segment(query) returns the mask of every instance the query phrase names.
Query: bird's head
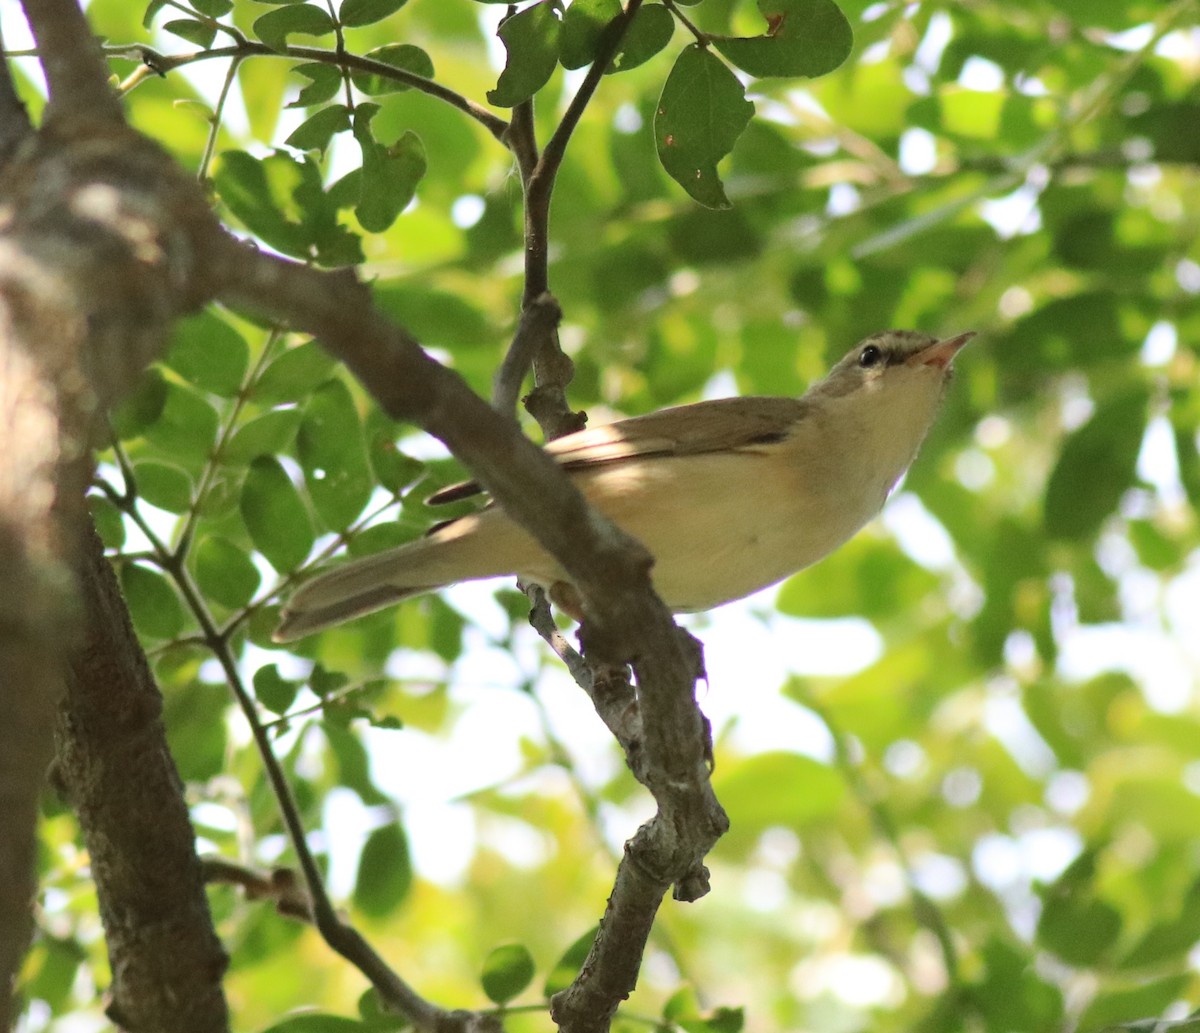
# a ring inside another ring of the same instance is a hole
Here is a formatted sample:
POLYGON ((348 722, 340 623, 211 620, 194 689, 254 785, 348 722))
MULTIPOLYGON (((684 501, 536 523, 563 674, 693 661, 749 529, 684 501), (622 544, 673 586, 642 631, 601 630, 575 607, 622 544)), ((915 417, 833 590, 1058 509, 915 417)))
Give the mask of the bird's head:
POLYGON ((848 443, 869 467, 877 467, 883 476, 897 476, 908 465, 933 421, 952 374, 952 361, 959 350, 975 335, 972 331, 943 339, 912 331, 889 330, 870 336, 854 347, 809 394, 838 438, 848 443))
POLYGON ((976 334, 969 332, 942 339, 914 331, 887 330, 866 338, 848 352, 814 390, 815 394, 832 399, 856 395, 877 401, 880 409, 910 405, 920 410, 927 410, 931 418, 953 373, 952 362, 957 352, 976 334))

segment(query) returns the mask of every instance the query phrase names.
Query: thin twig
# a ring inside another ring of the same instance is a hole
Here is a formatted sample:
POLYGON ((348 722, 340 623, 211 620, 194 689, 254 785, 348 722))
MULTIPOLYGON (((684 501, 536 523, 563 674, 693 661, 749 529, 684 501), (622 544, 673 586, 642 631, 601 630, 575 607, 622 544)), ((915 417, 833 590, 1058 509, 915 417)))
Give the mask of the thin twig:
MULTIPOLYGON (((547 143, 529 184, 527 202, 531 207, 537 205, 539 217, 548 220, 549 203, 553 185, 571 137, 621 43, 630 24, 641 5, 642 0, 628 0, 625 9, 606 27, 598 47, 595 58, 578 90, 564 113, 563 118, 547 143)), ((547 284, 532 292, 535 297, 547 289, 547 284)))
POLYGON ((686 17, 673 0, 662 0, 663 4, 671 13, 693 36, 701 46, 707 46, 709 42, 709 37, 696 26, 686 17))
POLYGON ((179 55, 164 55, 140 44, 105 48, 111 56, 143 61, 161 76, 190 64, 222 57, 263 57, 301 59, 380 76, 401 83, 440 100, 465 113, 483 126, 496 140, 503 140, 509 128, 508 122, 475 102, 435 81, 386 63, 348 52, 341 54, 327 49, 290 45, 278 51, 258 42, 248 40, 231 46, 207 49, 179 55))
POLYGON ((528 619, 530 625, 562 661, 578 686, 591 696, 593 688, 593 672, 581 653, 573 648, 555 622, 545 592, 539 585, 531 584, 524 587, 531 606, 528 619))
POLYGON ((230 62, 217 102, 210 120, 210 127, 205 146, 198 168, 197 177, 199 182, 203 184, 207 180, 208 172, 215 150, 220 130, 223 111, 240 64, 240 58, 234 57, 230 62))
POLYGON ((434 1030, 447 1014, 423 998, 391 969, 358 932, 343 922, 332 905, 321 872, 307 843, 307 835, 294 795, 272 746, 269 730, 259 717, 256 702, 247 687, 230 648, 229 634, 219 629, 186 564, 184 554, 171 550, 140 513, 129 463, 119 445, 114 447, 117 461, 127 479, 126 493, 114 499, 147 537, 159 566, 170 575, 199 627, 204 644, 219 663, 249 727, 280 810, 283 823, 305 879, 311 901, 312 918, 326 942, 367 976, 388 1005, 411 1020, 419 1030, 434 1030))
POLYGON ((313 919, 326 942, 367 976, 388 1006, 410 1019, 420 1030, 434 1030, 444 1013, 422 997, 393 971, 356 930, 344 923, 334 908, 319 868, 307 842, 307 834, 290 786, 272 747, 269 733, 259 718, 255 700, 245 685, 226 638, 219 631, 185 564, 176 557, 171 565, 176 584, 201 628, 206 644, 220 664, 251 731, 311 898, 313 919))
POLYGON ((494 382, 493 405, 500 413, 514 415, 525 375, 548 337, 554 334, 562 315, 560 307, 550 294, 545 293, 524 307, 516 333, 506 353, 494 382))

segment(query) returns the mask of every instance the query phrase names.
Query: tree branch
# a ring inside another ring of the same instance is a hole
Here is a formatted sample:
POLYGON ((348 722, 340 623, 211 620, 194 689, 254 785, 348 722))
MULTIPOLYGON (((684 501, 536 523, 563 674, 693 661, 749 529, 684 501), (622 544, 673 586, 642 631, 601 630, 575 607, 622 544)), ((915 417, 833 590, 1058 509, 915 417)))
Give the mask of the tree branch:
POLYGON ((369 291, 348 273, 327 273, 230 243, 228 255, 214 255, 214 264, 229 276, 221 296, 227 303, 288 322, 314 335, 354 373, 390 417, 415 422, 445 443, 501 505, 555 556, 580 594, 587 619, 587 652, 607 664, 632 663, 637 680, 646 759, 644 777, 659 806, 659 813, 631 843, 614 891, 614 899, 581 977, 556 1007, 572 1024, 596 1013, 600 999, 613 1009, 631 991, 658 898, 675 882, 680 899, 694 899, 708 889, 702 859, 728 823, 708 784, 706 724, 694 700, 694 682, 699 670, 694 643, 675 623, 649 585, 650 558, 642 547, 590 509, 563 471, 520 433, 516 423, 475 396, 458 375, 433 361, 406 332, 388 322, 374 307, 369 291))
POLYGON ((8 215, 0 232, 0 437, 0 618, 0 709, 6 715, 0 734, 0 854, 0 1027, 10 1019, 12 978, 27 941, 37 797, 52 746, 54 708, 61 690, 64 659, 76 632, 78 612, 72 601, 74 555, 90 471, 89 451, 95 416, 130 388, 144 365, 161 351, 173 319, 205 298, 202 256, 216 223, 197 186, 154 144, 124 126, 101 72, 91 35, 77 8, 63 0, 30 1, 28 9, 46 61, 56 106, 39 131, 13 153, 0 183, 0 201, 8 215))
POLYGON ((544 294, 523 308, 516 333, 496 376, 493 392, 493 407, 500 413, 514 415, 525 375, 538 351, 542 348, 547 337, 554 335, 562 313, 555 299, 550 294, 544 294))
POLYGON ((122 1028, 143 1031, 189 1030, 219 1033, 229 1028, 221 981, 228 960, 213 928, 191 824, 161 720, 162 699, 135 634, 113 572, 94 529, 85 530, 79 574, 86 620, 85 642, 72 662, 67 694, 59 716, 57 772, 78 815, 96 882, 114 976, 108 1015, 122 1028))
POLYGON ((46 119, 51 120, 69 117, 87 119, 93 122, 124 123, 124 114, 119 99, 109 85, 107 71, 100 46, 76 0, 24 0, 23 6, 37 45, 40 59, 49 87, 49 99, 46 110, 46 119))
POLYGON ((16 93, 8 62, 7 55, 2 38, 0 38, 0 169, 8 164, 21 144, 32 135, 33 128, 24 104, 16 93))
POLYGON ((628 0, 625 9, 607 26, 598 47, 596 57, 542 154, 538 155, 534 129, 532 100, 515 108, 507 141, 517 158, 524 190, 525 277, 522 304, 522 322, 502 365, 500 382, 507 386, 504 398, 517 397, 528 370, 533 366, 536 386, 527 405, 549 440, 584 427, 585 416, 571 410, 564 392, 573 376, 573 364, 562 351, 557 334, 557 320, 551 325, 540 322, 527 326, 525 314, 549 298, 549 219, 553 187, 570 139, 643 0, 628 0))

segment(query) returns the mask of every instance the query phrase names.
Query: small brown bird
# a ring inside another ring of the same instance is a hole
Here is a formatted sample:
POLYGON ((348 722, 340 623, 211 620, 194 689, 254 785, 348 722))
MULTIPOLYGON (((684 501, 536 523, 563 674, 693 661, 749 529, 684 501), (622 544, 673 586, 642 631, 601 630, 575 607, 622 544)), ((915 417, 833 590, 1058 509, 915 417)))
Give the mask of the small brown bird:
MULTIPOLYGON (((675 613, 705 610, 764 588, 819 560, 847 540, 877 514, 891 489, 910 465, 938 411, 957 351, 975 334, 968 332, 942 340, 912 331, 884 331, 862 341, 800 398, 750 397, 713 400, 666 409, 568 435, 546 446, 591 504, 646 546, 655 559, 651 579, 660 597, 675 613)), ((455 582, 509 575, 573 596, 560 564, 500 508, 492 506, 437 527, 423 539, 339 566, 303 585, 286 604, 274 640, 286 642, 455 582)), ((430 503, 454 501, 482 491, 474 482, 447 488, 431 497, 430 503)))

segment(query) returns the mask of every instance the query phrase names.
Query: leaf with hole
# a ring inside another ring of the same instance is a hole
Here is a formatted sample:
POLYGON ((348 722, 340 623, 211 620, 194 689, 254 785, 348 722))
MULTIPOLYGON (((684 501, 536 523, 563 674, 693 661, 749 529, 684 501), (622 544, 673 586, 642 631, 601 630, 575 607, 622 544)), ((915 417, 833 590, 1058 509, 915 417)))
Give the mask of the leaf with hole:
POLYGON ((370 121, 380 108, 375 104, 361 104, 355 111, 354 134, 362 150, 362 167, 359 183, 360 195, 354 211, 363 228, 371 232, 382 232, 389 228, 415 195, 416 187, 426 172, 427 165, 424 147, 419 135, 407 130, 393 145, 385 146, 376 140, 370 128, 370 121))
POLYGON ((664 86, 657 108, 654 127, 658 156, 665 170, 699 203, 710 208, 729 208, 729 203, 717 173, 716 163, 730 151, 752 116, 755 107, 746 99, 743 86, 728 68, 709 51, 693 44, 681 52, 664 86))
POLYGON ((305 407, 297 437, 297 451, 314 508, 328 529, 341 531, 356 518, 369 501, 373 486, 361 420, 349 391, 341 380, 330 380, 315 391, 305 407))
POLYGON ((646 4, 636 11, 606 72, 610 74, 627 71, 642 64, 663 50, 671 40, 675 26, 674 18, 663 4, 646 4))

